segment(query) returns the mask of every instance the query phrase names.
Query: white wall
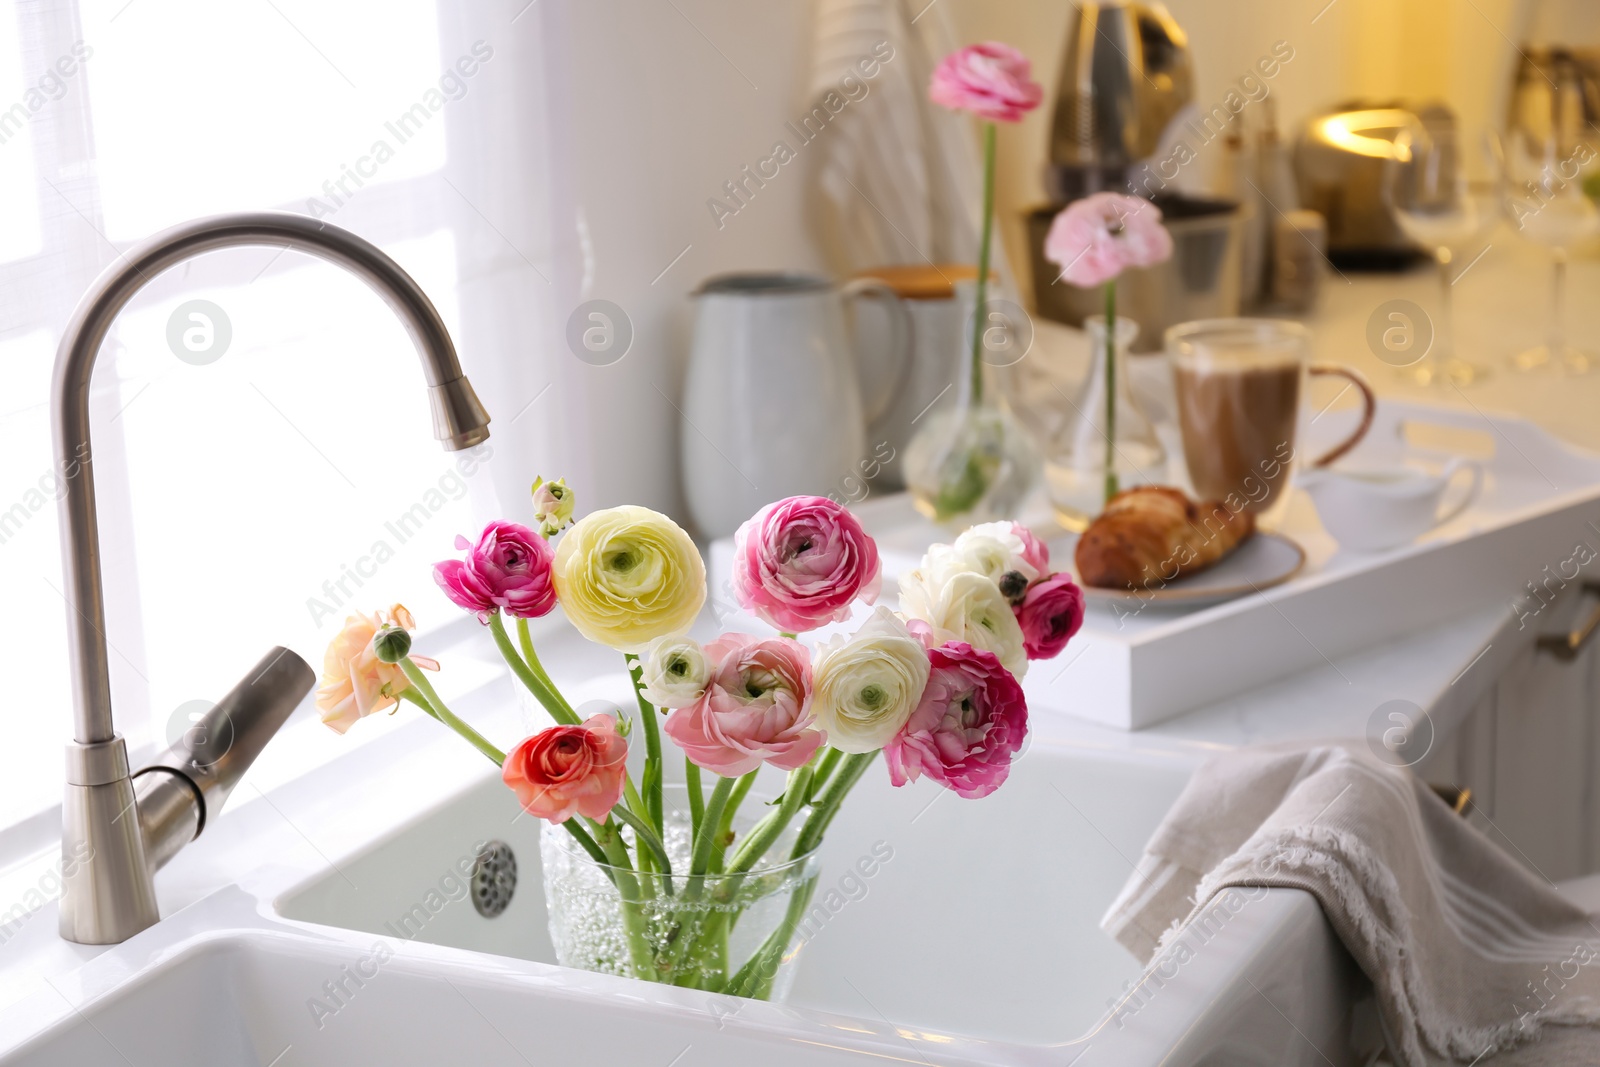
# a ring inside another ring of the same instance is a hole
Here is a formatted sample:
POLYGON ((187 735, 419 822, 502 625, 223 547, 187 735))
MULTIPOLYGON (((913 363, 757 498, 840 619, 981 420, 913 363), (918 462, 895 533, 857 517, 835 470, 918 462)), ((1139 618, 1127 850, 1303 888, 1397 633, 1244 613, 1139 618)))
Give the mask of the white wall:
MULTIPOLYGON (((551 100, 548 127, 553 152, 548 285, 531 296, 547 305, 537 343, 556 352, 558 409, 550 418, 593 447, 560 451, 562 469, 585 493, 586 506, 632 501, 683 514, 677 458, 681 419, 676 409, 688 345, 689 292, 705 277, 726 270, 783 267, 817 270, 823 261, 806 219, 807 169, 788 167, 720 230, 705 205, 742 166, 763 156, 801 106, 810 52, 811 0, 542 0, 529 16, 541 19, 549 84, 563 87, 551 100), (564 336, 568 314, 592 297, 612 300, 626 311, 636 332, 632 350, 616 365, 595 368, 570 355, 564 336)), ((1189 36, 1197 74, 1196 101, 1209 108, 1280 39, 1296 53, 1271 86, 1286 131, 1314 110, 1357 95, 1445 98, 1474 118, 1496 116, 1533 0, 1336 0, 1324 10, 1322 0, 1172 0, 1168 7, 1189 36)), ((939 0, 931 16, 948 20, 959 42, 1005 39, 1032 57, 1038 81, 1052 89, 1071 5, 1065 0, 939 0)), ((1049 117, 1049 105, 1001 133, 1000 219, 1014 266, 1026 267, 1019 213, 1043 200, 1041 176, 1049 117)))
POLYGON ((586 506, 634 502, 682 514, 677 458, 681 419, 677 408, 689 336, 689 295, 703 278, 731 270, 774 268, 817 269, 822 261, 807 231, 803 208, 807 184, 803 153, 720 228, 706 204, 744 166, 765 157, 798 107, 808 73, 810 0, 762 0, 757 4, 712 0, 544 0, 548 63, 571 94, 553 102, 553 312, 542 341, 558 350, 559 380, 572 431, 594 444, 568 474, 579 486, 586 506), (633 346, 620 363, 594 367, 570 355, 564 335, 570 310, 595 297, 622 306, 634 328, 633 346))

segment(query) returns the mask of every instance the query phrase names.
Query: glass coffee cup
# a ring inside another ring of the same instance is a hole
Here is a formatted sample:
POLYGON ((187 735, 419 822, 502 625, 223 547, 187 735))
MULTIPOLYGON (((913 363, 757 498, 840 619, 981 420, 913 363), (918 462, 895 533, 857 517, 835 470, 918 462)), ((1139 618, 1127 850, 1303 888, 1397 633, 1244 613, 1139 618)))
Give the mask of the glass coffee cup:
POLYGON ((1325 466, 1353 449, 1371 427, 1376 397, 1363 377, 1351 367, 1310 363, 1310 331, 1299 323, 1281 320, 1234 318, 1192 321, 1167 329, 1164 344, 1174 372, 1175 397, 1186 465, 1194 492, 1201 501, 1220 501, 1232 511, 1250 511, 1266 526, 1276 525, 1282 518, 1298 456, 1296 440, 1307 376, 1344 376, 1359 391, 1363 406, 1358 426, 1346 439, 1308 465, 1325 466))

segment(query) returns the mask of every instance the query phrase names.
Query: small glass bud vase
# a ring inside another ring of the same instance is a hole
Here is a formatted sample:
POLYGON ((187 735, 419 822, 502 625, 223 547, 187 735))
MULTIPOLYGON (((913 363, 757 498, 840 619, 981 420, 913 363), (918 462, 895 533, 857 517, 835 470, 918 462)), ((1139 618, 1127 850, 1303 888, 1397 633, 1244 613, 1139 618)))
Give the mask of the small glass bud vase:
POLYGON ((1138 334, 1138 323, 1119 316, 1109 357, 1104 315, 1085 319, 1091 350, 1090 370, 1064 419, 1045 443, 1044 472, 1046 490, 1058 521, 1069 530, 1081 531, 1100 513, 1110 495, 1135 485, 1160 482, 1166 470, 1166 455, 1150 420, 1135 401, 1129 382, 1127 360, 1129 347, 1138 334), (1108 441, 1111 445, 1109 464, 1107 457, 1108 441))
MULTIPOLYGON (((916 430, 907 445, 903 469, 916 509, 934 521, 951 528, 1015 517, 1039 479, 1039 455, 1030 435, 1008 408, 994 383, 985 381, 984 363, 975 360, 971 332, 976 301, 974 285, 965 281, 956 285, 956 298, 961 304, 964 329, 947 340, 960 352, 948 364, 955 370, 948 390, 918 419, 916 430)), ((983 344, 999 346, 993 362, 1002 367, 1016 358, 1006 348, 1011 342, 1002 329, 984 331, 983 344)))

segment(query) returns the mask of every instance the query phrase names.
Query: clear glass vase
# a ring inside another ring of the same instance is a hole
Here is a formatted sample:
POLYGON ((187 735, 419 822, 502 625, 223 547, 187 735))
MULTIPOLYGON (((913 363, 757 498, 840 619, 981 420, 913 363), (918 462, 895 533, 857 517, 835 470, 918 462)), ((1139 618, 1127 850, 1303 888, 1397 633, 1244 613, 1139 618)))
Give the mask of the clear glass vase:
POLYGON ((916 508, 934 521, 953 528, 1015 517, 1039 478, 1039 458, 1031 436, 1007 406, 995 382, 986 381, 985 364, 1004 367, 1015 361, 1015 340, 1006 309, 1016 305, 993 295, 983 336, 985 365, 975 361, 971 333, 976 301, 974 284, 965 281, 955 286, 965 328, 948 336, 947 343, 959 346, 960 356, 949 361, 955 372, 945 392, 916 420, 917 428, 907 445, 903 471, 916 508))
MULTIPOLYGON (((598 864, 560 826, 541 825, 541 854, 550 931, 558 962, 567 967, 776 1002, 787 996, 807 930, 806 919, 820 871, 815 850, 798 857, 790 856, 805 809, 750 872, 733 876, 719 871, 724 855, 713 856, 712 871, 698 878, 689 875, 691 844, 687 793, 682 786, 665 789, 665 846, 674 874, 667 875, 598 864)), ((736 815, 733 842, 725 855, 730 855, 757 820, 736 815)), ((636 862, 631 830, 623 830, 632 862, 636 862)), ((770 809, 751 798, 746 809, 764 813, 770 809)))
POLYGON ((1077 395, 1045 443, 1044 472, 1046 490, 1058 521, 1067 529, 1081 532, 1102 509, 1112 493, 1135 485, 1161 482, 1166 471, 1166 455, 1153 426, 1133 396, 1128 377, 1128 351, 1140 328, 1134 320, 1117 317, 1116 332, 1109 356, 1104 315, 1085 319, 1091 350, 1090 369, 1077 395), (1108 357, 1112 374, 1108 384, 1108 357))

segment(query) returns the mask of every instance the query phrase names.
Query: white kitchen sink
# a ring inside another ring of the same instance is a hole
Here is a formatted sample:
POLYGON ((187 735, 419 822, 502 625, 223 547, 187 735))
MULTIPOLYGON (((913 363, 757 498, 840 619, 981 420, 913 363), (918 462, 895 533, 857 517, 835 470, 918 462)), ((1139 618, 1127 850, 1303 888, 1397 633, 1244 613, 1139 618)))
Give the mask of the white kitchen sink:
MULTIPOLYGON (((1029 1045, 1063 1042, 1082 1034, 1142 970, 1138 962, 1098 928, 1098 919, 1127 877, 1144 841, 1187 780, 1188 766, 1172 761, 1101 758, 1041 743, 1030 750, 1003 789, 983 801, 965 801, 928 783, 894 790, 879 763, 862 781, 827 835, 816 897, 828 916, 801 953, 790 1005, 1029 1045), (865 879, 855 865, 875 849, 892 856, 865 879)), ((450 804, 276 902, 280 916, 554 964, 542 892, 537 820, 519 816, 514 796, 492 776, 450 804), (509 909, 495 919, 481 917, 452 874, 458 863, 469 865, 478 841, 504 840, 516 854, 520 879, 509 909)))
MULTIPOLYGON (((828 834, 816 899, 833 906, 800 955, 795 987, 786 1005, 799 1019, 833 1017, 842 1045, 888 1026, 908 1059, 968 1054, 998 1063, 1069 1062, 1071 1050, 1121 1042, 1136 1018, 1158 1015, 1156 1000, 1179 1011, 1237 1009, 1230 995, 1287 1031, 1277 1008, 1246 982, 1194 990, 1200 999, 1186 1005, 1172 987, 1098 1037, 1087 1037, 1140 976, 1142 965, 1098 928, 1098 920, 1129 874, 1144 842, 1188 779, 1192 760, 1141 753, 1094 752, 1040 741, 1030 749, 1002 790, 983 801, 966 801, 931 786, 892 789, 880 767, 869 772, 828 834), (859 875, 856 862, 892 850, 870 879, 859 875)), ((274 906, 283 918, 554 964, 540 880, 537 823, 519 814, 513 797, 492 778, 331 871, 280 896, 274 906), (519 882, 509 908, 495 919, 481 917, 450 873, 484 841, 505 841, 518 858, 519 882)), ((1234 927, 1241 949, 1278 923, 1300 921, 1308 938, 1321 919, 1313 903, 1287 892, 1234 927)), ((644 984, 589 976, 633 1004, 657 999, 662 991, 644 984)), ((749 1014, 731 999, 675 990, 710 1013, 749 1014)), ((1307 1062, 1322 1062, 1319 1052, 1301 1039, 1307 1062)), ((1260 1062, 1294 1063, 1287 1051, 1260 1062)))
POLYGON ((432 733, 410 752, 375 752, 304 788, 305 806, 264 805, 222 817, 212 848, 236 854, 259 850, 253 875, 207 892, 145 932, 51 979, 33 995, 0 1011, 0 1064, 222 1065, 635 1063, 668 1067, 904 1062, 931 1066, 1067 1064, 1182 1067, 1353 1064, 1349 1005, 1360 997, 1361 980, 1308 895, 1274 889, 1226 921, 1192 958, 1164 973, 1143 970, 1097 923, 1201 753, 1182 746, 1095 747, 1054 734, 1044 720, 1006 786, 985 801, 965 801, 928 783, 892 790, 880 765, 869 772, 828 835, 816 899, 831 909, 801 953, 792 997, 778 1006, 557 967, 544 916, 536 822, 520 813, 490 767, 439 764, 432 733), (483 840, 509 844, 520 875, 509 907, 495 919, 479 915, 459 878, 483 840), (874 849, 893 853, 869 878, 850 873, 874 849), (419 785, 418 769, 431 767, 440 784, 419 785))
POLYGON ((794 1047, 733 1028, 709 1028, 691 1014, 658 1013, 644 1025, 619 1026, 603 998, 581 995, 548 980, 533 987, 460 962, 391 959, 362 966, 372 976, 356 987, 346 971, 371 958, 342 946, 266 934, 238 934, 205 941, 157 967, 6 1059, 19 1067, 113 1064, 155 1067, 350 1067, 367 1064, 424 1065, 547 1063, 667 1064, 678 1054, 699 1046, 703 1051, 680 1062, 729 1064, 837 1064, 858 1057, 818 1046, 794 1047), (305 1004, 329 983, 344 980, 348 994, 336 1012, 313 1018, 305 1004))

